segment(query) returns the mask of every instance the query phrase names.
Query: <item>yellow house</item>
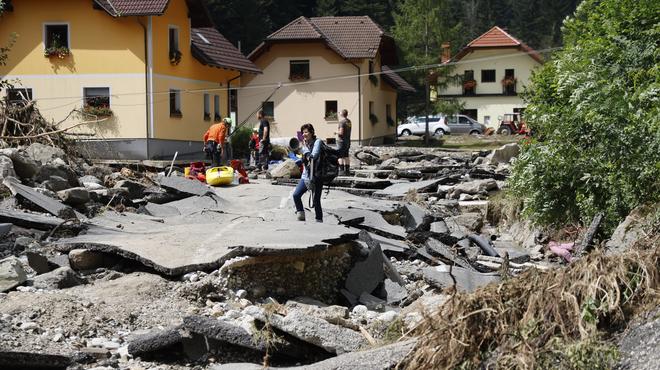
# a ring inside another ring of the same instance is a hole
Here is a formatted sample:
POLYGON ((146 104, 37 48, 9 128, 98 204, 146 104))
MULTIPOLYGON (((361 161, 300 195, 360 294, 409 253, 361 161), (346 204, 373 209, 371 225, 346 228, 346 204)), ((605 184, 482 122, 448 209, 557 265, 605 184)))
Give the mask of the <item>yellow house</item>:
POLYGON ((0 78, 15 81, 14 88, 1 93, 10 100, 26 97, 35 101, 43 116, 66 127, 98 117, 107 117, 106 121, 76 128, 79 132, 94 134, 86 143, 91 156, 99 158, 138 159, 168 159, 178 150, 180 158, 200 157, 202 136, 212 122, 228 115, 236 116, 237 108, 236 92, 227 88, 239 86, 240 77, 245 74, 257 74, 261 71, 217 31, 201 0, 15 0, 9 2, 0 20, 0 40, 8 40, 10 33, 16 33, 16 41, 9 54, 6 66, 0 66, 0 78))
POLYGON ((543 62, 541 56, 534 50, 499 27, 496 26, 472 41, 452 58, 448 56, 448 45, 444 45, 443 62, 455 64, 454 74, 463 76, 461 85, 451 85, 438 93, 432 92, 432 101, 436 98, 455 98, 464 103, 464 110, 460 112, 490 127, 496 127, 499 117, 507 113, 521 113, 525 106, 523 99, 518 95, 528 83, 533 70, 543 62))
POLYGON ((319 138, 334 139, 338 124, 338 112, 346 108, 353 125, 351 141, 376 144, 395 135, 396 105, 398 90, 415 91, 410 85, 387 66, 397 64, 394 40, 367 16, 348 16, 344 17, 300 17, 268 36, 248 57, 262 70, 263 74, 246 76, 241 79, 239 121, 247 120, 256 126, 255 111, 263 107, 265 114, 269 116, 274 137, 294 137, 303 123, 313 123, 319 138))

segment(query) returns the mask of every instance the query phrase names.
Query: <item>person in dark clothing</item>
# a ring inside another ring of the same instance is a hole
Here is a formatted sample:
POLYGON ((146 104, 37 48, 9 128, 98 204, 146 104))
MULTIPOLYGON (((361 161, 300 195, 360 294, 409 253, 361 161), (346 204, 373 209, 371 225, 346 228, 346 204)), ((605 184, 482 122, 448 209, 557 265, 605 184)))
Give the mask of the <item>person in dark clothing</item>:
POLYGON ((346 176, 350 176, 350 166, 349 151, 350 145, 352 124, 348 117, 348 111, 344 108, 341 112, 341 120, 339 121, 338 132, 337 131, 338 137, 337 141, 338 145, 337 149, 339 158, 338 160, 339 164, 339 175, 346 176))
POLYGON ((323 214, 321 204, 321 197, 323 184, 319 181, 313 182, 312 164, 321 154, 321 150, 322 140, 316 137, 313 125, 308 123, 301 126, 301 130, 304 139, 302 147, 304 168, 301 178, 293 193, 293 198, 296 209, 297 219, 300 221, 305 221, 305 214, 302 201, 302 196, 309 188, 312 192, 312 196, 314 205, 316 222, 323 223, 323 214))
POLYGON ((270 123, 265 117, 263 110, 258 111, 259 127, 259 131, 258 133, 260 141, 259 144, 259 163, 257 167, 260 170, 267 170, 270 157, 270 123))

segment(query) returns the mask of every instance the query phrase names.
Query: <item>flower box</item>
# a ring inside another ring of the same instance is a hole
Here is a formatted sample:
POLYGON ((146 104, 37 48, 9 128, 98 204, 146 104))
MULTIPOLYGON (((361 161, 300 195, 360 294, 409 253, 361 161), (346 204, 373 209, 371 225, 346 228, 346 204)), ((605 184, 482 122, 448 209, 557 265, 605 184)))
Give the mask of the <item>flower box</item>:
POLYGON ((369 114, 369 119, 372 124, 374 124, 378 123, 378 117, 374 114, 369 114))
POLYGON ((330 112, 323 118, 328 121, 336 121, 338 118, 338 116, 336 112, 330 112))
POLYGON ((87 105, 83 107, 83 112, 90 115, 93 115, 101 117, 108 117, 113 115, 113 113, 111 109, 107 106, 97 106, 87 105))
POLYGON ((467 80, 463 82, 463 88, 466 90, 471 90, 475 88, 477 84, 476 80, 467 80))
POLYGON ((387 117, 386 119, 387 125, 391 127, 395 126, 395 122, 392 117, 387 117))
POLYGON ((170 63, 173 65, 178 65, 180 62, 182 57, 182 53, 178 50, 170 50, 169 55, 170 63))
POLYGON ((516 85, 517 81, 518 80, 514 77, 505 77, 505 78, 501 80, 501 82, 502 86, 507 87, 516 85))
POLYGON ((50 57, 48 58, 56 57, 60 59, 63 59, 70 55, 70 50, 66 47, 50 47, 45 49, 44 54, 45 57, 50 57))
POLYGON ((369 75, 369 79, 371 83, 375 86, 378 86, 378 77, 375 75, 369 75))

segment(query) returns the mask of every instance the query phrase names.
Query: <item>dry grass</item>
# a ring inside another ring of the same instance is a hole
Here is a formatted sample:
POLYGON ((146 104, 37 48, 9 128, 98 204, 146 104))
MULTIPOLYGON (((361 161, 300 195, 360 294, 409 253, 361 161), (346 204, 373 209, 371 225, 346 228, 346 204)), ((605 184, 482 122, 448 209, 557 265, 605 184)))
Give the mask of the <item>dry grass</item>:
POLYGON ((596 345, 604 344, 597 338, 625 322, 634 308, 658 300, 660 249, 656 247, 650 250, 629 252, 616 256, 607 256, 597 251, 565 268, 544 272, 533 270, 498 285, 490 285, 471 294, 456 294, 436 312, 429 315, 416 329, 414 334, 420 337, 417 348, 406 365, 409 369, 450 368, 514 368, 525 369, 546 367, 550 358, 553 368, 580 368, 584 366, 593 368, 606 366, 609 354, 596 345))

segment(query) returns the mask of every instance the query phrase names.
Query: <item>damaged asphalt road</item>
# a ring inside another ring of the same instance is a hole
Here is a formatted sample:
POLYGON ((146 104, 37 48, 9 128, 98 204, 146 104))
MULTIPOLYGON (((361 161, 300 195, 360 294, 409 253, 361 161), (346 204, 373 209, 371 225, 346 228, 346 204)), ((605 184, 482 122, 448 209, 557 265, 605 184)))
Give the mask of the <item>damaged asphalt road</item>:
POLYGON ((497 228, 488 199, 500 189, 508 172, 507 150, 491 153, 447 152, 430 149, 373 148, 369 163, 337 180, 337 187, 323 193, 324 223, 296 221, 291 198, 293 180, 260 177, 249 184, 215 188, 177 176, 166 178, 161 174, 77 163, 46 147, 36 147, 29 151, 11 151, 11 159, 41 151, 39 159, 16 160, 16 166, 38 165, 4 172, 24 175, 2 179, 9 194, 0 205, 0 288, 0 365, 60 368, 132 368, 189 369, 197 366, 216 369, 247 368, 267 361, 271 366, 328 369, 341 368, 357 361, 370 369, 387 369, 404 360, 415 343, 407 334, 423 317, 422 310, 436 309, 454 292, 469 292, 500 281, 502 271, 514 276, 529 268, 543 269, 563 261, 537 243, 535 230, 520 224, 497 228))

